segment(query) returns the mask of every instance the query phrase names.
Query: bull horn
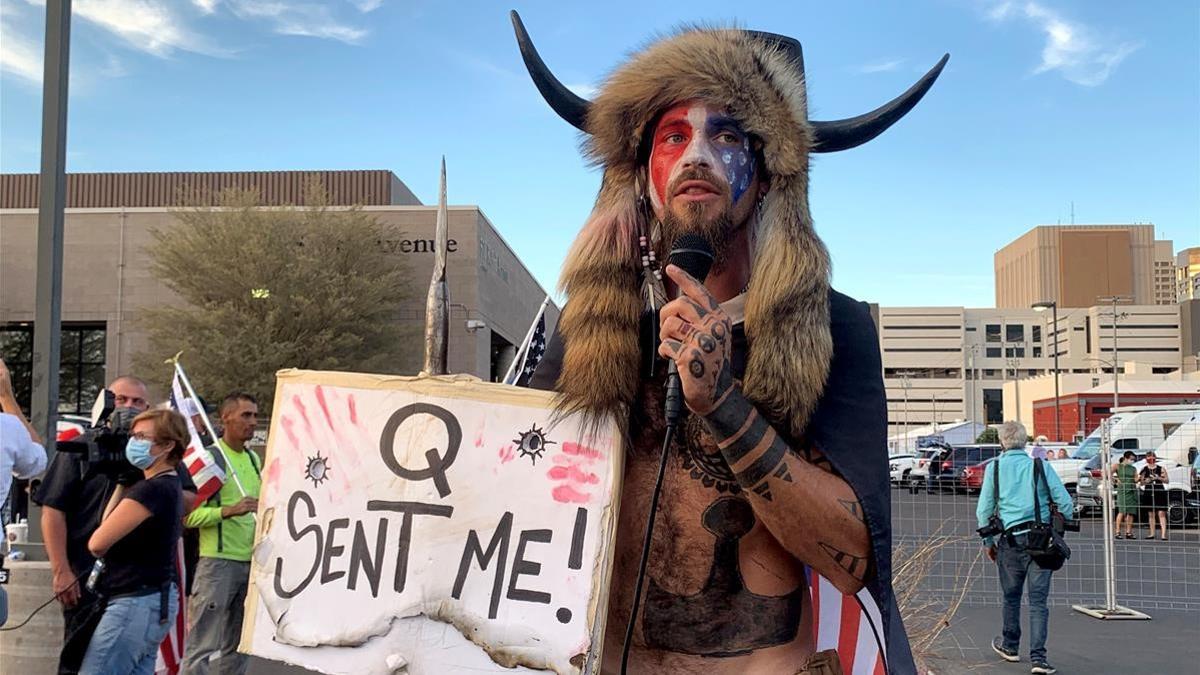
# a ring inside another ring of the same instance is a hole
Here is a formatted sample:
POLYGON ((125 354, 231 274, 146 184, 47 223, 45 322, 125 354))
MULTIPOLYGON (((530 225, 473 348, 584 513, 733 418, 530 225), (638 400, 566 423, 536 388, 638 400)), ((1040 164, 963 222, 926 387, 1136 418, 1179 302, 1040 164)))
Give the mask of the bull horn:
POLYGON ((556 113, 571 125, 582 131, 586 131, 586 119, 591 103, 572 92, 552 74, 536 50, 517 12, 513 9, 510 13, 520 51, 526 67, 538 90, 556 113))
POLYGON ((819 153, 835 152, 856 147, 877 137, 911 110, 923 97, 941 73, 949 58, 949 54, 945 54, 936 65, 909 89, 897 98, 871 112, 856 117, 834 121, 810 121, 815 135, 812 152, 819 153))

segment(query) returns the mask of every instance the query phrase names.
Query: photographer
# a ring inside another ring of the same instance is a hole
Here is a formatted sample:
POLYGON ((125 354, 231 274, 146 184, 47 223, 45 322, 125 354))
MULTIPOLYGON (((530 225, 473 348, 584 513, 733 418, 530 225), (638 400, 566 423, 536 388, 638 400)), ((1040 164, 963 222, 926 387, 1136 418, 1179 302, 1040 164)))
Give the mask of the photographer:
POLYGON ((147 675, 153 673, 157 649, 178 612, 177 576, 175 570, 177 543, 182 532, 183 500, 177 469, 190 439, 184 417, 171 410, 154 410, 141 413, 134 419, 125 452, 128 462, 142 471, 144 479, 130 486, 88 540, 89 552, 102 560, 89 583, 105 598, 105 608, 86 652, 80 672, 86 675, 116 673, 147 675))
MULTIPOLYGON (((142 473, 126 463, 123 471, 105 467, 92 467, 79 454, 60 451, 56 453, 33 499, 43 507, 41 525, 53 577, 53 590, 62 605, 64 621, 64 638, 57 672, 63 675, 77 673, 103 609, 96 596, 77 582, 91 570, 94 560, 87 546, 89 539, 99 525, 106 506, 115 496, 119 483, 132 484, 142 479, 142 473)), ((114 396, 113 419, 127 421, 149 408, 147 389, 143 381, 133 376, 121 376, 107 386, 114 396)), ((196 487, 187 471, 179 471, 178 479, 184 492, 185 513, 195 501, 196 487)), ((113 430, 118 436, 129 432, 126 428, 113 430)))
POLYGON ((1051 501, 1063 514, 1073 514, 1073 502, 1054 470, 1043 470, 1035 485, 1035 460, 1024 451, 1028 436, 1023 424, 1007 420, 1000 428, 998 436, 1004 452, 985 468, 976 515, 988 558, 996 562, 1003 596, 1003 633, 991 642, 992 649, 1006 661, 1019 662, 1020 610, 1023 588, 1028 582, 1031 672, 1037 674, 1055 673, 1056 669, 1047 661, 1045 645, 1048 631, 1048 601, 1052 570, 1043 568, 1028 550, 1029 534, 1037 518, 1043 523, 1051 523, 1051 501), (1036 517, 1034 497, 1035 491, 1038 495, 1036 517))

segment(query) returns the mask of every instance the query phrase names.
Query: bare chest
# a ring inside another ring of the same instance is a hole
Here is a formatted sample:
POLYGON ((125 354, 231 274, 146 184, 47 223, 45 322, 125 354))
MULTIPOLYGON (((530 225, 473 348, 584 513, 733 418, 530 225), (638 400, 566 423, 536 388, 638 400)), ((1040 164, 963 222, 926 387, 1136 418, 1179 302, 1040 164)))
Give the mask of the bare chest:
MULTIPOLYGON (((670 452, 647 570, 647 579, 633 643, 644 659, 665 665, 664 659, 691 661, 714 667, 713 658, 732 667, 761 653, 789 652, 789 658, 809 653, 806 606, 807 590, 803 566, 784 549, 761 522, 715 446, 697 421, 685 421, 670 452)), ((635 439, 643 444, 628 458, 621 503, 612 594, 610 600, 607 661, 618 655, 630 609, 659 455, 660 434, 649 433, 635 439)))

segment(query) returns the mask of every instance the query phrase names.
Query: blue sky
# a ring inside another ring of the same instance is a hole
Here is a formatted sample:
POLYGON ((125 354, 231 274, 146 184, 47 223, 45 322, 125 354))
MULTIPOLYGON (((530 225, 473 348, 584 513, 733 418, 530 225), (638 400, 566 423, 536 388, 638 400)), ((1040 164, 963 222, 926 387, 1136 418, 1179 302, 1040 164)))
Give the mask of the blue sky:
MULTIPOLYGON (((435 203, 440 157, 447 156, 450 202, 479 205, 547 289, 554 287, 563 255, 594 201, 600 175, 581 161, 577 133, 545 106, 523 70, 506 11, 517 7, 543 56, 562 80, 586 95, 630 50, 686 21, 716 22, 789 34, 803 42, 813 118, 832 119, 864 113, 903 91, 946 51, 951 63, 925 100, 891 130, 865 147, 813 158, 811 200, 814 221, 834 257, 834 286, 858 298, 888 305, 993 305, 992 253, 1035 224, 1069 223, 1073 200, 1076 223, 1150 222, 1179 249, 1200 244, 1200 2, 913 0, 902 2, 657 3, 612 1, 605 3, 359 0, 174 0, 75 0, 68 155, 69 172, 376 168, 393 170, 425 203, 435 203)), ((38 0, 4 0, 0 13, 0 171, 37 171, 43 8, 38 0)))

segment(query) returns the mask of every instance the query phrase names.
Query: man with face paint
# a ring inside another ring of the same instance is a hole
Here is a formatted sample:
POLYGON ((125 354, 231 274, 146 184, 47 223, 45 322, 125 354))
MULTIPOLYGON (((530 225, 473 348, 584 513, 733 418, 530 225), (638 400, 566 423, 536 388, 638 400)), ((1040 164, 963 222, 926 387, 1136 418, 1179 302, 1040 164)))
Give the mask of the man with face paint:
POLYGON ((589 134, 585 151, 605 172, 596 206, 565 260, 560 284, 568 300, 531 386, 557 390, 562 411, 614 417, 626 428, 625 464, 602 671, 618 672, 647 520, 655 519, 640 610, 634 618, 628 673, 912 673, 915 668, 891 587, 890 493, 886 449, 886 411, 878 339, 868 307, 829 288, 829 256, 813 227, 807 201, 808 154, 850 148, 874 138, 914 106, 940 72, 945 59, 908 92, 880 109, 850 120, 819 123, 808 119, 800 45, 786 36, 739 30, 691 29, 649 45, 610 75, 594 101, 581 100, 551 75, 514 14, 519 46, 537 87, 560 116, 589 134), (654 356, 676 363, 687 410, 669 449, 658 511, 649 510, 666 429, 663 411, 664 370, 654 356), (701 235, 714 249, 714 265, 703 283, 664 261, 679 235, 701 235))

